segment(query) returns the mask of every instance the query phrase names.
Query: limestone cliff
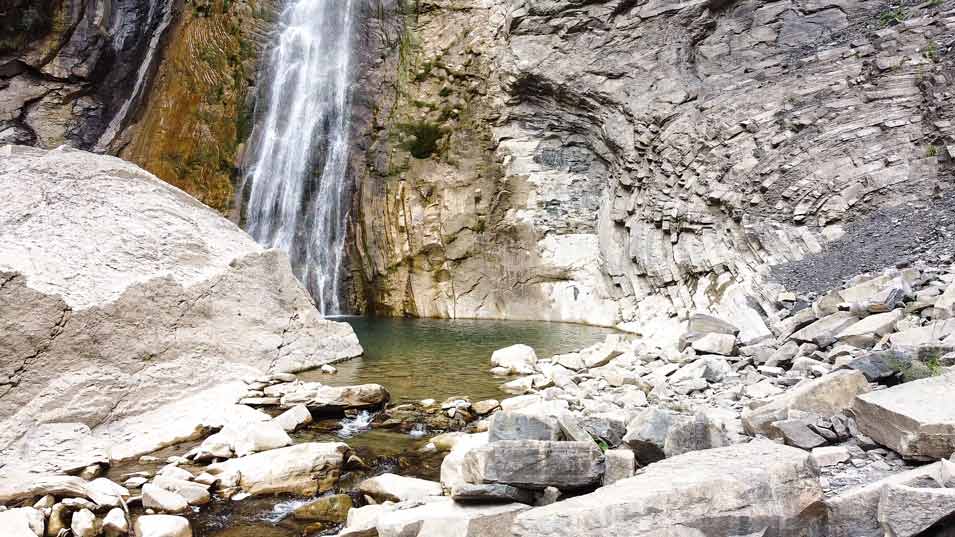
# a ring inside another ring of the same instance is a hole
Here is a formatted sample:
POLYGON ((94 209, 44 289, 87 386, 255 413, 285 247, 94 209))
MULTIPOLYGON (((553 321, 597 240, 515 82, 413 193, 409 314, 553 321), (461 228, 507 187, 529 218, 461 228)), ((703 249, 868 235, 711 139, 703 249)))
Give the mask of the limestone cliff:
POLYGON ((949 109, 953 20, 952 2, 912 3, 890 9, 884 3, 832 0, 551 2, 508 0, 467 3, 438 0, 420 3, 408 14, 404 39, 382 64, 397 73, 382 94, 367 154, 371 172, 362 181, 357 207, 356 242, 367 295, 377 311, 418 315, 556 319, 620 325, 647 334, 666 333, 691 311, 710 311, 740 323, 746 343, 767 337, 781 307, 775 299, 779 288, 764 277, 770 267, 822 250, 847 221, 862 219, 874 208, 927 197, 950 181, 952 130, 949 109))

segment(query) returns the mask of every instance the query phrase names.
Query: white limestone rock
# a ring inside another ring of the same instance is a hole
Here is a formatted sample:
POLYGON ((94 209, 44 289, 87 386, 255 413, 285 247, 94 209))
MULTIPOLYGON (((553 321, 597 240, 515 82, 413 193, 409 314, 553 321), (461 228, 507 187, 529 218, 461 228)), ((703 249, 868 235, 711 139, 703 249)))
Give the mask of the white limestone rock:
POLYGON ((192 532, 188 519, 180 516, 166 515, 144 515, 137 518, 134 524, 135 535, 138 537, 192 537, 192 532))
POLYGON ((385 473, 362 481, 359 485, 359 491, 381 502, 390 501, 398 502, 403 501, 418 501, 429 496, 440 496, 442 492, 441 483, 389 473, 385 473))
MULTIPOLYGON (((120 159, 64 148, 51 151, 6 146, 0 149, 0 191, 8 192, 0 211, 0 322, 5 328, 0 357, 0 383, 12 386, 0 398, 0 448, 7 448, 40 423, 81 423, 98 427, 157 408, 208 387, 244 376, 258 369, 294 371, 361 354, 360 344, 348 324, 323 320, 308 294, 294 278, 284 253, 264 250, 232 223, 169 184, 120 159)), ((24 459, 33 460, 47 445, 35 443, 24 459)))
POLYGON ((317 443, 311 442, 262 452, 211 465, 205 470, 211 475, 219 478, 221 487, 233 486, 253 495, 272 494, 286 492, 302 494, 311 494, 328 490, 337 480, 349 446, 343 443, 317 443))
POLYGON ((517 344, 505 348, 499 349, 493 352, 491 358, 491 366, 504 368, 508 369, 511 374, 530 374, 535 372, 535 365, 538 359, 534 349, 527 345, 521 344, 517 344))

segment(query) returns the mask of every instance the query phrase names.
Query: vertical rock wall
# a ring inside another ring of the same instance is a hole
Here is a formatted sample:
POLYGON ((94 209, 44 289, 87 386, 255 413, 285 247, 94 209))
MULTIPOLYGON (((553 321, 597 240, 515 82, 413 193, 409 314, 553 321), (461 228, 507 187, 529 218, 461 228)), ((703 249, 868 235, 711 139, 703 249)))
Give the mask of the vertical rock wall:
POLYGON ((357 257, 370 303, 380 312, 429 316, 556 319, 620 325, 648 334, 669 336, 690 311, 709 311, 742 324, 742 340, 752 343, 768 336, 779 306, 774 299, 779 288, 764 277, 768 267, 823 250, 826 241, 841 234, 843 225, 875 208, 929 197, 950 180, 952 129, 948 109, 953 18, 952 2, 913 3, 891 9, 880 2, 828 0, 555 3, 524 0, 470 3, 438 1, 418 3, 406 20, 405 44, 382 62, 397 74, 383 86, 367 151, 369 168, 357 200, 357 257))

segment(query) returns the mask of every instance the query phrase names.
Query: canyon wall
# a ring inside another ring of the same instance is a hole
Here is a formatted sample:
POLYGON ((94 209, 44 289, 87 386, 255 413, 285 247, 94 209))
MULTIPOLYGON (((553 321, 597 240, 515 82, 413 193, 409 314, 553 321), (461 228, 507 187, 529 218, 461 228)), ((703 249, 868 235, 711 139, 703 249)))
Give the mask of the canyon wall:
POLYGON ((931 2, 888 9, 883 3, 833 0, 559 2, 508 0, 465 3, 439 0, 419 3, 407 16, 404 39, 382 62, 396 72, 383 86, 365 154, 370 172, 362 177, 356 203, 356 263, 366 284, 362 291, 372 309, 382 313, 446 317, 535 318, 617 325, 649 335, 676 335, 672 329, 692 311, 708 311, 739 323, 745 343, 764 339, 782 307, 768 267, 824 252, 826 242, 842 235, 844 225, 879 207, 926 199, 946 186, 951 176, 950 50, 955 22, 952 2, 931 2))
MULTIPOLYGON (((890 6, 876 1, 817 0, 557 1, 529 0, 383 0, 362 4, 350 173, 354 179, 348 284, 352 309, 387 315, 559 320, 611 325, 671 339, 690 312, 706 311, 738 322, 745 343, 765 339, 785 306, 772 267, 817 255, 830 275, 841 276, 826 246, 849 226, 863 226, 851 237, 879 236, 894 220, 873 220, 871 212, 893 206, 918 208, 944 190, 951 178, 953 130, 949 106, 955 2, 934 0, 890 6)), ((63 143, 120 154, 238 220, 235 188, 254 109, 255 74, 276 19, 278 0, 134 3, 120 0, 64 0, 16 5, 29 19, 0 14, 6 37, 0 46, 0 140, 49 147, 63 143)), ((882 264, 910 261, 900 254, 879 257, 882 264)))

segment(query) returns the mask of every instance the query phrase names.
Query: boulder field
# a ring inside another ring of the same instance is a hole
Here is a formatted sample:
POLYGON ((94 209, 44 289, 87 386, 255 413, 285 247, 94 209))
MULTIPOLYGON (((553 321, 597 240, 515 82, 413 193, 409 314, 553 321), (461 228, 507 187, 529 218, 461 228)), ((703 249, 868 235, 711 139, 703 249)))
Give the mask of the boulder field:
POLYGON ((235 410, 233 405, 247 391, 239 379, 297 371, 360 355, 363 350, 349 325, 323 319, 304 288, 296 281, 283 252, 263 249, 235 225, 181 191, 126 161, 65 148, 48 151, 20 146, 0 146, 0 334, 0 462, 7 477, 20 470, 67 471, 116 458, 135 456, 232 421, 245 422, 250 413, 235 410))

